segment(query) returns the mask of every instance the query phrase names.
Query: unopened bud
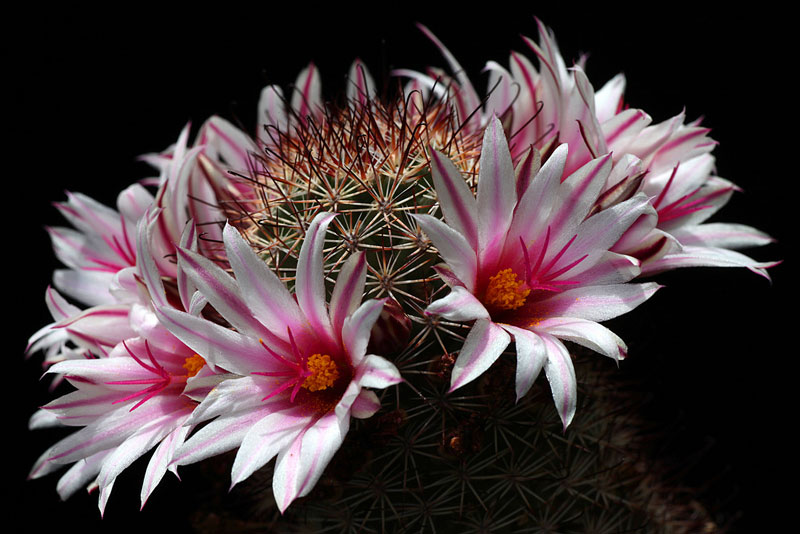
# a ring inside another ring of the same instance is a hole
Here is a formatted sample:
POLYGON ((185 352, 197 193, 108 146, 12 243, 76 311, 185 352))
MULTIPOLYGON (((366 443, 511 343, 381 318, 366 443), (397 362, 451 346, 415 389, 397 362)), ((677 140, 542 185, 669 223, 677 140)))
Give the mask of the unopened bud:
POLYGON ((405 313, 399 303, 390 297, 385 303, 382 311, 371 331, 370 341, 367 349, 369 353, 381 355, 391 355, 401 351, 409 341, 412 323, 410 319, 405 313))

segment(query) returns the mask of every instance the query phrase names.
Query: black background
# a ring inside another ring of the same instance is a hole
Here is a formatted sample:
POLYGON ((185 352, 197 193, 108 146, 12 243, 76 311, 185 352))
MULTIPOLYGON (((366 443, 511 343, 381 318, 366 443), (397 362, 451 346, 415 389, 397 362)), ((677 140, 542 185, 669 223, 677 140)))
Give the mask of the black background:
POLYGON ((103 520, 98 515, 95 496, 81 494, 62 504, 55 491, 56 476, 26 482, 29 467, 57 435, 25 429, 29 415, 50 398, 45 381, 39 382, 40 358, 22 359, 27 337, 50 320, 42 296, 56 263, 43 226, 63 224, 51 202, 63 199, 63 190, 81 191, 111 206, 121 188, 152 173, 135 156, 167 148, 188 120, 196 128, 213 112, 253 129, 258 92, 267 82, 287 86, 311 59, 321 68, 326 96, 339 95, 350 62, 359 55, 379 81, 393 67, 446 66, 436 49, 413 25, 417 20, 426 24, 450 47, 482 92, 487 81, 479 72, 489 58, 506 65, 510 49, 526 52, 518 34, 536 37, 535 15, 552 27, 567 63, 589 51, 587 72, 596 89, 619 71, 628 77, 626 100, 661 122, 685 109, 690 120, 702 115, 719 145, 716 150, 718 173, 744 188, 714 220, 751 224, 778 238, 778 243, 752 252, 758 258, 786 260, 772 271, 772 284, 744 269, 692 269, 659 278, 667 286, 638 310, 610 325, 629 343, 630 357, 619 373, 637 379, 653 394, 648 416, 671 426, 675 441, 667 453, 677 461, 696 461, 689 475, 693 483, 714 477, 726 513, 742 515, 735 532, 758 532, 792 523, 796 458, 791 419, 797 351, 789 318, 796 318, 795 307, 785 309, 794 293, 795 183, 797 179, 796 93, 792 60, 797 51, 780 12, 701 12, 690 6, 660 5, 658 11, 637 11, 618 5, 588 9, 570 4, 508 9, 497 3, 469 11, 413 3, 322 9, 301 4, 252 11, 228 2, 211 10, 195 5, 181 14, 140 7, 135 11, 38 11, 7 18, 3 42, 5 131, 4 154, 6 248, 4 258, 6 356, 13 385, 4 398, 14 423, 7 439, 16 445, 4 458, 14 467, 5 482, 13 512, 26 515, 32 526, 125 531, 139 527, 182 529, 180 484, 169 474, 141 514, 138 510, 139 474, 119 477, 103 520), (705 449, 699 460, 689 453, 705 449))

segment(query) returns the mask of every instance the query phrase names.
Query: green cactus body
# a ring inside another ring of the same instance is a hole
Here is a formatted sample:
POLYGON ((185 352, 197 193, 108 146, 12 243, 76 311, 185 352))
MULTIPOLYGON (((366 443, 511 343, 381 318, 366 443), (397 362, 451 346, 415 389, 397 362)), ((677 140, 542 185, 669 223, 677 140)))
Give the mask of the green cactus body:
POLYGON ((279 515, 270 493, 271 465, 236 489, 221 504, 196 515, 199 530, 239 527, 282 532, 554 532, 564 533, 717 531, 707 512, 692 500, 687 489, 670 485, 662 468, 649 457, 651 430, 636 414, 642 399, 633 388, 621 387, 618 372, 611 363, 573 353, 580 383, 579 414, 565 433, 551 399, 547 382, 540 378, 527 396, 515 402, 513 352, 508 352, 480 380, 449 394, 449 373, 469 328, 425 315, 422 311, 447 288, 432 268, 441 260, 410 214, 440 214, 431 178, 430 148, 450 156, 475 191, 481 136, 463 134, 444 103, 432 104, 411 99, 394 101, 387 106, 375 101, 326 111, 322 121, 296 124, 291 130, 270 132, 274 144, 252 155, 254 170, 234 169, 229 175, 212 177, 225 214, 283 279, 291 284, 304 230, 318 211, 339 213, 326 238, 325 265, 331 281, 350 252, 365 250, 368 266, 366 298, 390 298, 395 307, 387 319, 395 330, 387 335, 380 321, 373 332, 392 340, 383 349, 406 379, 396 390, 382 391, 382 410, 371 419, 355 421, 344 443, 313 492, 279 515))

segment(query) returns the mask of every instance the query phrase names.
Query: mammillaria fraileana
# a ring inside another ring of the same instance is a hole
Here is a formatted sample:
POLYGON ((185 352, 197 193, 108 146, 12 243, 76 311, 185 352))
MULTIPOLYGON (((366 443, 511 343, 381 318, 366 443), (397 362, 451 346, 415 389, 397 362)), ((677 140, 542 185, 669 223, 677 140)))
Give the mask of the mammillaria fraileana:
MULTIPOLYGON (((513 176, 514 200, 505 203, 496 215, 514 220, 533 208, 520 202, 530 188, 541 188, 548 194, 531 196, 546 205, 539 225, 525 225, 531 242, 517 246, 521 237, 508 234, 512 223, 490 227, 478 223, 481 231, 491 230, 504 236, 494 252, 485 254, 476 243, 470 247, 478 258, 503 257, 493 266, 479 261, 474 270, 483 272, 479 299, 494 323, 517 327, 506 308, 517 311, 530 302, 558 301, 558 295, 574 296, 578 274, 591 275, 592 287, 615 283, 628 283, 633 277, 654 274, 663 269, 689 264, 733 264, 745 266, 762 273, 769 264, 753 262, 727 250, 728 245, 761 244, 769 239, 750 228, 702 224, 707 216, 723 205, 733 190, 732 185, 713 176, 707 132, 695 124, 685 124, 682 116, 658 126, 665 131, 663 144, 649 152, 630 148, 635 143, 621 144, 622 134, 616 135, 616 145, 606 137, 604 145, 592 137, 592 131, 604 132, 626 117, 632 119, 629 126, 645 137, 659 137, 657 129, 647 130, 638 111, 616 111, 611 93, 621 96, 619 79, 595 95, 595 111, 599 125, 584 124, 568 136, 567 127, 575 127, 575 122, 547 119, 554 106, 543 98, 541 108, 532 105, 533 124, 543 122, 563 125, 549 130, 553 135, 539 143, 538 137, 529 139, 517 131, 526 111, 515 110, 511 123, 498 109, 482 108, 483 121, 470 121, 462 128, 461 116, 451 114, 455 96, 447 95, 443 100, 425 100, 412 95, 407 99, 372 100, 374 79, 358 64, 354 64, 348 83, 350 104, 336 108, 323 105, 315 66, 304 69, 296 83, 296 90, 291 93, 268 87, 260 104, 259 130, 250 136, 223 119, 214 118, 203 125, 193 147, 172 149, 162 159, 152 156, 150 162, 185 164, 185 172, 152 195, 156 198, 169 198, 162 192, 171 191, 173 202, 167 200, 156 203, 160 213, 152 212, 153 221, 170 221, 163 226, 153 225, 149 231, 172 237, 162 240, 163 246, 152 245, 162 237, 151 238, 152 253, 164 291, 163 301, 153 308, 163 308, 159 321, 180 317, 184 324, 212 324, 215 331, 227 330, 241 335, 245 325, 235 319, 247 316, 224 308, 226 300, 211 282, 203 286, 202 279, 214 279, 219 284, 240 287, 243 282, 241 266, 237 269, 230 256, 231 246, 249 246, 282 283, 293 288, 306 233, 314 221, 325 213, 336 213, 321 251, 321 270, 328 284, 326 291, 333 297, 340 277, 356 268, 349 258, 357 258, 358 268, 364 271, 364 289, 356 300, 378 299, 384 303, 384 317, 376 317, 376 333, 397 340, 397 350, 385 359, 394 363, 409 383, 381 396, 383 409, 376 417, 406 405, 408 398, 426 394, 417 380, 421 373, 443 374, 448 386, 466 384, 466 379, 458 381, 461 370, 460 357, 470 355, 463 347, 466 339, 468 349, 475 338, 471 331, 486 330, 486 323, 477 317, 466 317, 467 308, 458 309, 460 316, 442 313, 441 307, 452 299, 443 280, 457 289, 465 281, 448 275, 457 270, 440 236, 436 237, 426 230, 445 221, 452 227, 453 195, 444 200, 441 186, 441 173, 435 166, 447 167, 450 180, 459 180, 461 207, 468 203, 467 196, 481 204, 481 190, 494 190, 485 185, 488 166, 480 160, 488 154, 483 140, 485 131, 491 133, 496 145, 510 144, 510 165, 518 167, 513 176), (590 249, 588 243, 591 227, 605 219, 624 220, 617 227, 609 223, 607 233, 596 231, 614 242, 590 249), (580 209, 574 208, 571 195, 559 193, 583 182, 576 175, 592 184, 580 209), (194 224, 200 237, 194 253, 186 252, 188 242, 179 243, 185 223, 194 224), (561 212, 568 221, 559 233, 548 217, 558 219, 561 212), (699 143, 685 147, 677 141, 682 132, 699 143), (507 305, 508 295, 523 297, 524 303, 507 305), (234 275, 233 282, 221 282, 224 270, 234 275), (518 268, 507 274, 503 267, 507 263, 518 268), (454 360, 456 372, 451 380, 449 366, 454 360), (195 267, 181 267, 193 259, 197 260, 195 267), (674 154, 663 147, 673 141, 674 154), (537 171, 552 174, 547 182, 537 171), (180 206, 184 199, 193 199, 189 206, 180 206), (499 116, 501 123, 493 122, 495 113, 499 116), (451 271, 440 265, 443 259, 451 271), (591 166, 582 174, 583 165, 591 166), (614 148, 612 156, 605 151, 614 148), (589 174, 598 180, 585 178, 589 174)), ((50 301, 58 328, 47 330, 48 335, 72 330, 72 337, 55 336, 49 345, 42 342, 43 335, 34 339, 36 349, 48 347, 66 358, 90 352, 99 362, 111 355, 132 358, 140 370, 159 369, 162 356, 155 350, 148 356, 147 345, 136 345, 129 340, 141 335, 141 330, 150 326, 153 315, 137 315, 135 321, 121 326, 132 330, 104 340, 79 338, 81 323, 91 325, 89 318, 98 318, 103 310, 83 311, 55 305, 58 297, 51 291, 50 301), (71 321, 79 311, 83 314, 80 321, 71 321)), ((217 369, 207 376, 208 384, 186 393, 192 405, 211 405, 205 396, 211 391, 221 392, 233 387, 233 380, 256 380, 261 370, 238 368, 243 378, 227 376, 237 373, 225 366, 225 354, 202 354, 202 347, 194 340, 181 363, 196 354, 217 369)), ((547 318, 533 317, 543 333, 552 328, 552 337, 580 341, 603 353, 617 357, 624 356, 624 346, 616 336, 596 323, 584 324, 593 333, 577 335, 567 323, 550 324, 563 316, 553 315, 547 318)), ((569 72, 558 67, 559 80, 547 82, 552 86, 561 85, 567 95, 566 103, 557 103, 571 113, 592 94, 590 86, 579 70, 569 72)), ((275 494, 280 496, 279 506, 282 511, 295 496, 304 494, 312 489, 324 466, 315 465, 314 475, 303 481, 287 482, 285 477, 276 473, 276 483, 285 482, 275 494)), ((303 386, 307 377, 299 375, 282 383, 280 392, 270 397, 268 392, 256 399, 265 406, 278 397, 289 396, 288 402, 300 401, 314 391, 303 386)), ((128 299, 138 288, 147 287, 152 299, 154 280, 140 274, 127 285, 117 285, 134 291, 121 294, 115 286, 115 294, 125 297, 114 306, 128 306, 125 316, 134 320, 133 303, 139 312, 147 303, 128 299)), ((568 394, 561 397, 558 408, 563 425, 570 421, 575 407, 574 376, 572 381, 560 381, 568 394)), ((287 358, 297 354, 290 338, 284 352, 274 351, 303 373, 310 372, 310 359, 302 353, 296 361, 287 358)), ((561 377, 570 376, 571 360, 568 347, 547 337, 547 342, 563 363, 561 377)), ((522 365, 517 360, 517 387, 507 387, 520 398, 537 374, 531 371, 519 378, 522 365)), ((257 304, 247 299, 253 294, 247 290, 237 299, 228 300, 227 304, 249 310, 254 317, 257 304)), ((186 434, 192 431, 191 425, 214 418, 218 407, 187 419, 186 434)), ((262 356, 278 363, 269 340, 255 337, 262 356)), ((130 413, 141 412, 157 398, 145 395, 126 399, 133 405, 146 400, 130 413)), ((200 427, 186 445, 196 443, 213 430, 213 421, 206 427, 200 427)), ((639 289, 648 297, 656 287, 653 283, 635 281, 628 286, 639 289)), ((501 357, 505 345, 496 349, 491 361, 482 363, 482 372, 496 359, 514 362, 513 356, 501 357)), ((131 378, 119 376, 117 380, 105 380, 105 385, 132 388, 131 378)), ((238 459, 234 466, 234 483, 247 477, 238 459)), ((127 251, 122 240, 111 238, 104 242, 112 248, 127 251)), ((538 55, 552 65, 557 62, 552 50, 538 55)), ((516 332, 514 347, 519 354, 523 332, 516 332)), ((507 181, 512 176, 507 168, 497 177, 507 181)), ((183 462, 180 448, 171 469, 183 462)), ((263 453, 266 459, 250 464, 253 469, 267 461, 269 454, 263 453)), ((542 358, 533 358, 532 369, 543 364, 542 358)), ((594 316, 598 321, 616 315, 606 313, 594 316)), ((517 74, 523 63, 518 57, 519 68, 509 67, 511 74, 517 74)), ((325 464, 339 445, 324 454, 325 464)), ((253 454, 251 442, 241 456, 253 454)), ((529 352, 534 355, 536 342, 530 340, 529 352)), ((233 439, 228 448, 245 443, 233 439)), ((512 187, 497 189, 498 197, 512 187)), ((448 394, 455 400, 460 395, 456 390, 448 394)), ((47 416, 39 415, 37 421, 44 422, 47 416)), ((225 447, 211 450, 212 455, 225 447)), ((277 374, 281 370, 262 371, 277 374)), ((492 72, 502 72, 495 65, 492 72)), ((578 115, 588 117, 583 109, 578 115)), ((533 388, 547 388, 543 383, 533 388)), ((481 373, 473 373, 469 381, 481 373)), ((278 439, 273 448, 279 450, 278 439)))

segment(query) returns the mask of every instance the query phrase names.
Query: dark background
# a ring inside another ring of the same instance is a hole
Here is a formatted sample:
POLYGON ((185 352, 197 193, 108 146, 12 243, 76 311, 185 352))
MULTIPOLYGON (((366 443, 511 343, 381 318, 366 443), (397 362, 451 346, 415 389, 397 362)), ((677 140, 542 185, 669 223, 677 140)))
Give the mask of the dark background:
POLYGON ((588 9, 570 5, 505 9, 495 4, 470 12, 411 4, 321 9, 298 3, 297 9, 251 11, 228 3, 210 12, 195 6, 181 14, 156 9, 114 13, 42 10, 8 18, 3 44, 5 123, 6 236, 11 237, 5 259, 7 355, 14 384, 5 397, 13 416, 9 439, 16 447, 5 459, 13 468, 4 485, 14 496, 8 503, 34 525, 121 531, 143 526, 180 528, 181 485, 168 474, 142 513, 138 512, 140 474, 119 477, 104 518, 100 521, 95 497, 81 494, 62 504, 55 491, 56 476, 26 482, 30 465, 57 436, 53 433, 26 431, 27 417, 50 397, 40 375, 40 357, 22 360, 27 337, 50 320, 42 296, 56 263, 43 226, 63 224, 51 202, 64 199, 63 190, 80 191, 112 206, 120 189, 152 172, 135 156, 167 148, 188 120, 197 128, 213 112, 253 128, 259 91, 267 82, 287 86, 310 59, 322 70, 324 94, 339 95, 350 62, 359 55, 379 81, 393 67, 446 66, 435 48, 413 25, 423 21, 451 48, 481 92, 487 83, 479 71, 489 58, 506 65, 510 49, 526 52, 518 34, 536 37, 535 14, 553 29, 567 63, 589 51, 588 74, 596 89, 619 71, 627 74, 627 101, 661 122, 685 109, 690 120, 702 115, 717 142, 718 173, 744 188, 714 219, 753 225, 778 238, 778 243, 752 252, 759 260, 784 259, 785 263, 771 270, 773 284, 743 269, 692 269, 659 278, 667 286, 645 305, 610 326, 630 344, 630 359, 621 365, 621 377, 638 379, 652 396, 646 416, 669 427, 673 438, 664 454, 692 466, 686 479, 693 483, 713 480, 713 494, 726 515, 741 515, 736 532, 767 531, 789 521, 796 461, 790 423, 797 352, 788 319, 797 313, 784 308, 794 294, 794 203, 797 161, 793 66, 784 59, 797 55, 779 13, 705 12, 669 4, 669 10, 640 12, 622 7, 588 9))

